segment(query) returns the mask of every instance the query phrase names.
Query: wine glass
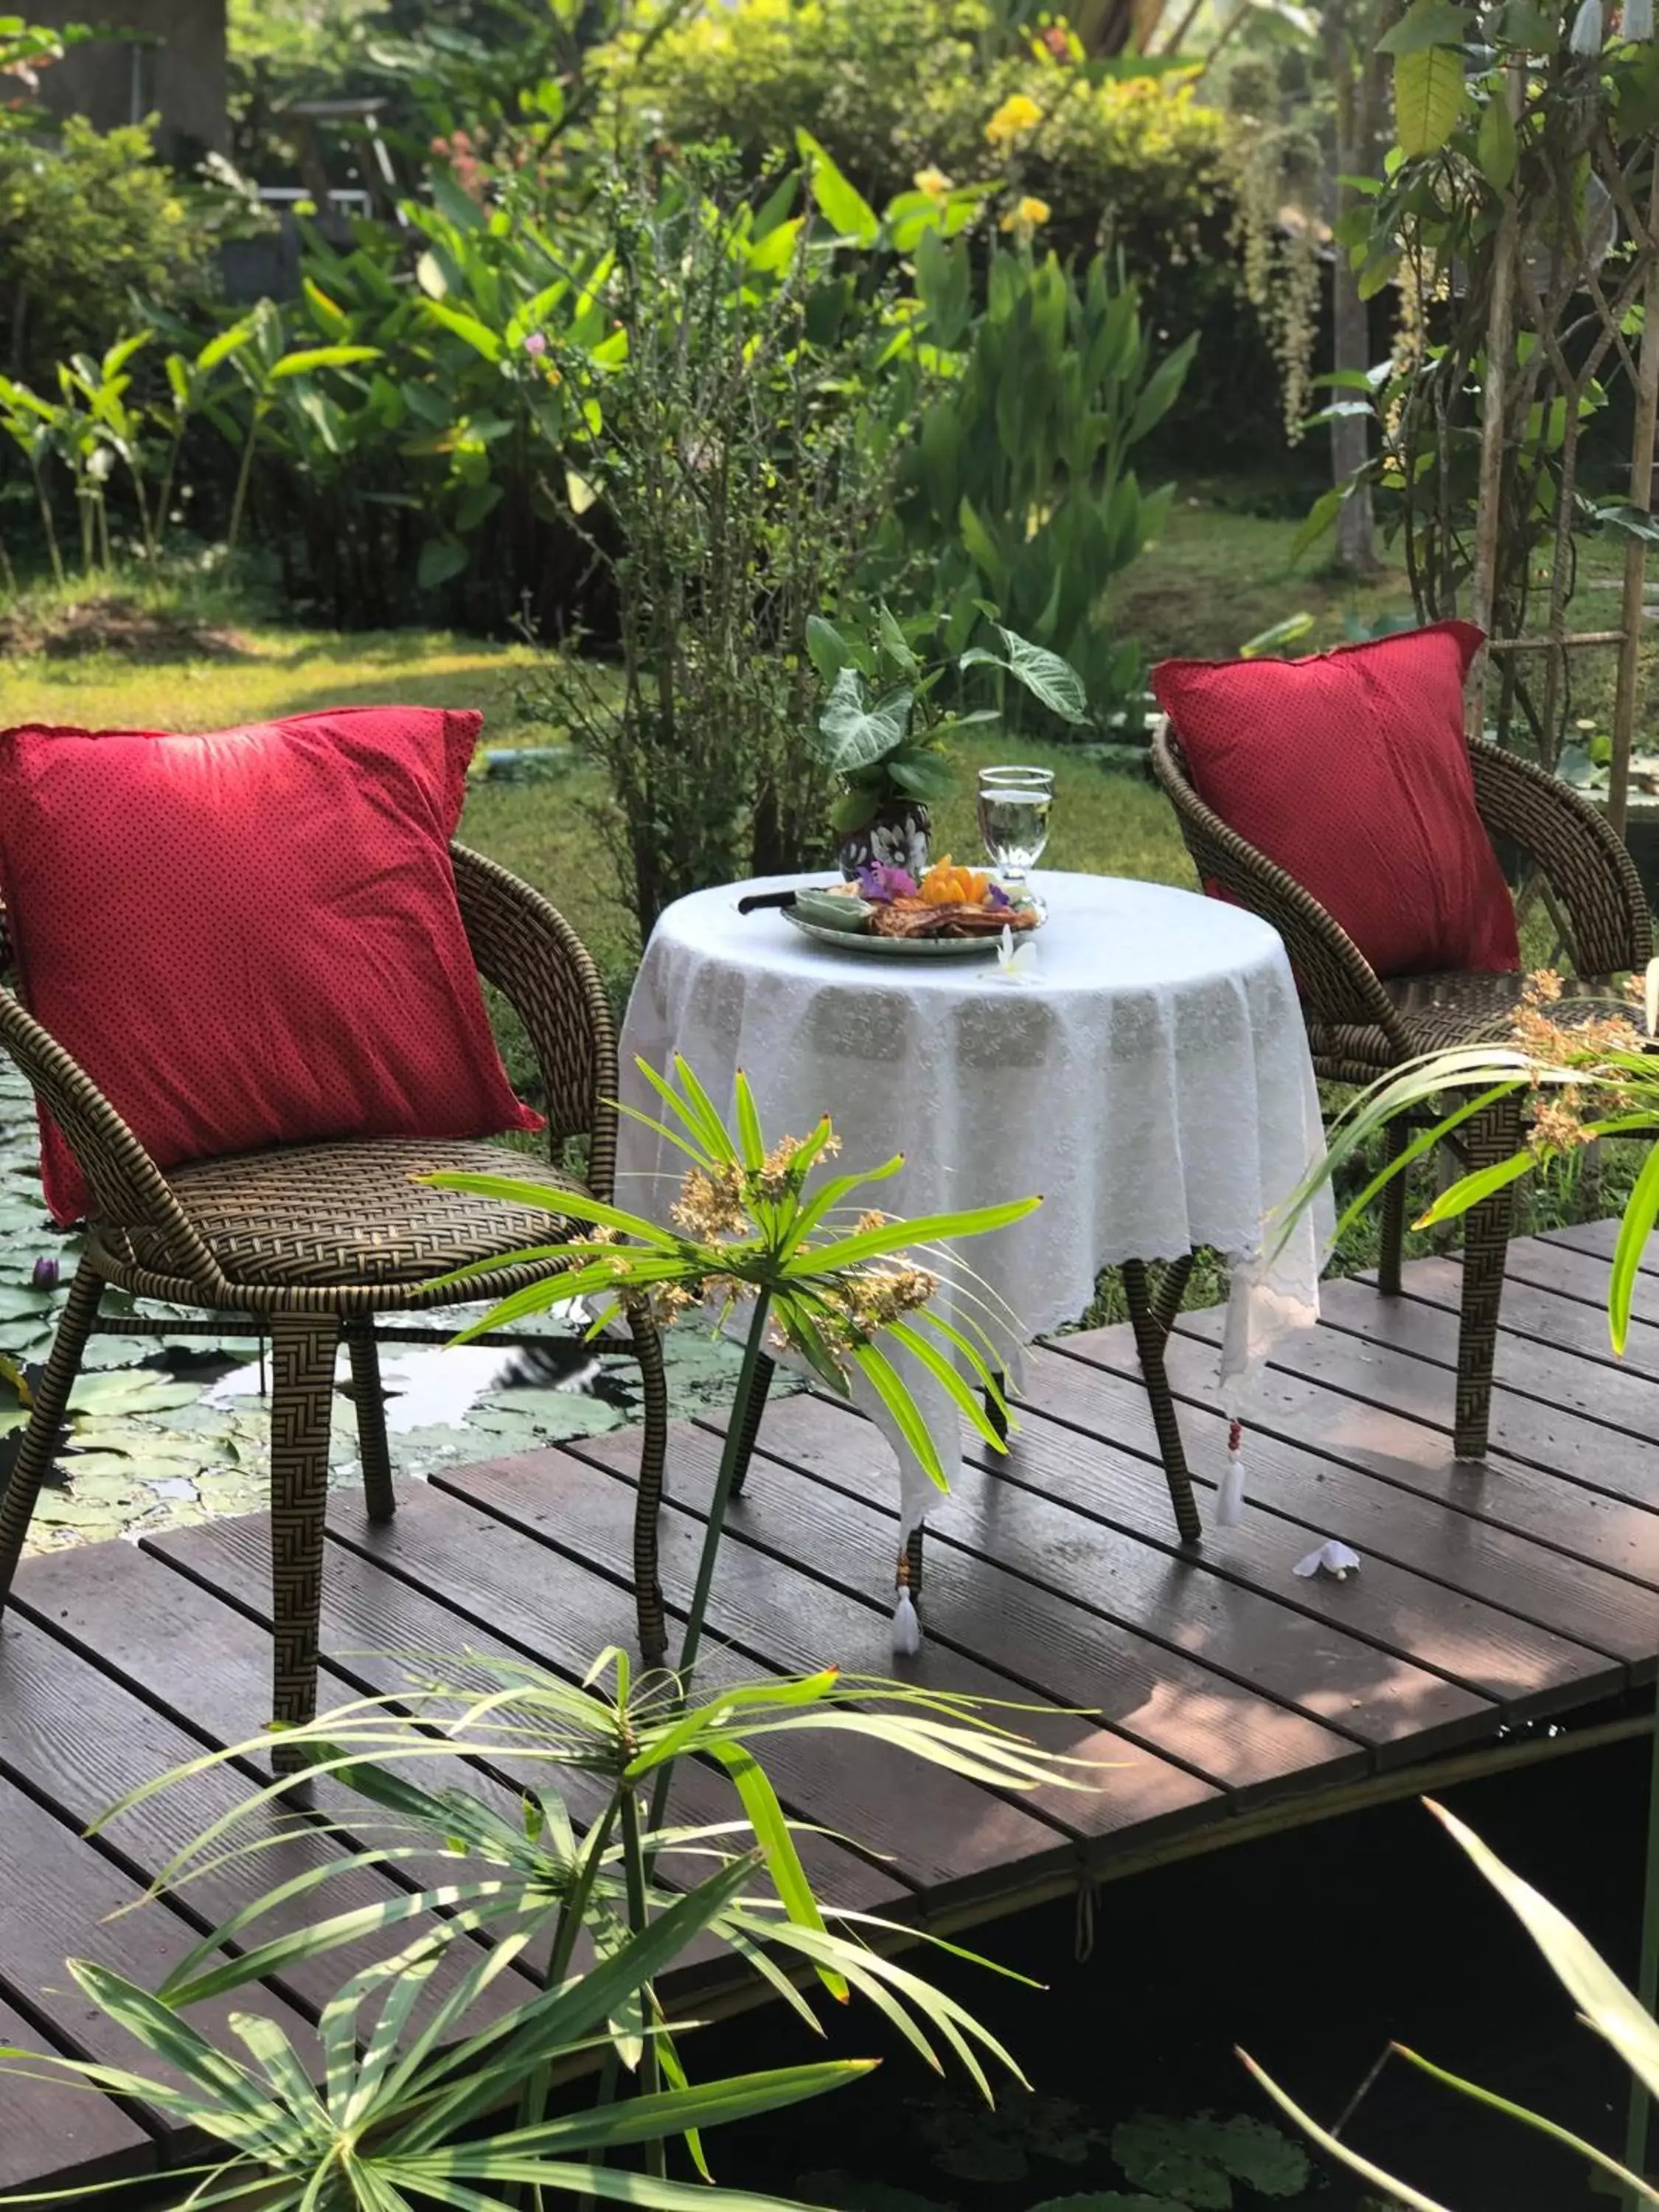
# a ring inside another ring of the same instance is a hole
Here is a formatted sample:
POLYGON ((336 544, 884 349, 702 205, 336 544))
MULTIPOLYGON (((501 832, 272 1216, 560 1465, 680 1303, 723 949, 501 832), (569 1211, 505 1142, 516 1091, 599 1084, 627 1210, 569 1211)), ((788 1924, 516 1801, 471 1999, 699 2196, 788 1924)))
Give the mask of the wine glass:
POLYGON ((1034 767, 1014 765, 981 769, 978 781, 978 810, 980 828, 986 852, 999 878, 1009 885, 1023 886, 1028 872, 1042 855, 1047 843, 1054 787, 1054 772, 1034 767))

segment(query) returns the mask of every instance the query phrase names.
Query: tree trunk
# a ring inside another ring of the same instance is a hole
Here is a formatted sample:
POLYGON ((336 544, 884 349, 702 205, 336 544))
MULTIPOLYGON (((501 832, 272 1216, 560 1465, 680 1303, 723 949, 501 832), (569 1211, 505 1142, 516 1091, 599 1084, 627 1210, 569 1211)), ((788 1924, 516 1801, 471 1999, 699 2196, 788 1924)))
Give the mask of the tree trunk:
MULTIPOLYGON (((1369 175, 1375 171, 1388 88, 1387 64, 1375 47, 1397 10, 1397 0, 1334 0, 1322 11, 1322 34, 1335 108, 1335 164, 1338 179, 1369 175)), ((1371 367, 1368 315, 1346 249, 1339 244, 1334 257, 1334 371, 1364 373, 1371 367)), ((1378 566, 1370 488, 1363 484, 1345 501, 1336 520, 1336 557, 1339 567, 1356 575, 1374 573, 1378 566)), ((1342 485, 1365 462, 1370 451, 1370 423, 1363 415, 1342 415, 1331 422, 1333 481, 1342 485)), ((1338 223, 1361 199, 1352 185, 1336 183, 1335 206, 1338 223)), ((1356 399, 1359 395, 1339 384, 1332 392, 1337 403, 1356 399)))

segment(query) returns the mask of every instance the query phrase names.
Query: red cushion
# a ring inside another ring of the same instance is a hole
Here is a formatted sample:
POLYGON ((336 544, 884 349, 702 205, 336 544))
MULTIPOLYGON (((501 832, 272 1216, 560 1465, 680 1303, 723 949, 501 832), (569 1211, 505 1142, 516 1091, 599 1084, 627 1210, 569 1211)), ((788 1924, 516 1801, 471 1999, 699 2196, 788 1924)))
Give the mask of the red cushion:
MULTIPOLYGON (((327 711, 198 736, 22 726, 0 734, 0 883, 25 1001, 46 1030, 80 1062, 161 1166, 283 1144, 380 1134, 459 1139, 541 1126, 513 1095, 495 1045, 458 904, 447 844, 459 823, 478 714, 389 706, 327 711)), ((47 1203, 60 1224, 85 1214, 91 1195, 62 1135, 42 1115, 42 1166, 47 1203)))
POLYGON ((1233 830, 1305 888, 1337 921, 1379 975, 1516 969, 1520 957, 1512 901, 1477 808, 1463 727, 1463 683, 1483 634, 1468 623, 1449 622, 1294 661, 1164 662, 1152 670, 1152 685, 1179 739, 1198 795, 1233 830))

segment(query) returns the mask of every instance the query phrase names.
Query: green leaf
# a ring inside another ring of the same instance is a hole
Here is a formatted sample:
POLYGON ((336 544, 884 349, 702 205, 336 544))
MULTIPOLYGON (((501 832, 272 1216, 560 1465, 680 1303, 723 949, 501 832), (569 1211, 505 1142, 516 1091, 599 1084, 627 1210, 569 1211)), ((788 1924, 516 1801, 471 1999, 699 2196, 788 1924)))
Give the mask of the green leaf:
POLYGON ((445 301, 428 298, 423 303, 426 313, 493 364, 499 364, 504 353, 504 343, 500 335, 475 316, 448 306, 445 301))
POLYGON ((1403 18, 1376 42, 1376 52, 1404 57, 1430 48, 1462 46, 1470 35, 1474 10, 1468 7, 1451 4, 1451 0, 1414 0, 1403 18))
POLYGON ((1397 139, 1402 153, 1408 158, 1436 154, 1447 144, 1461 117, 1466 96, 1465 64, 1462 50, 1434 44, 1400 54, 1395 67, 1395 94, 1397 139))
POLYGON ((805 629, 808 654, 823 684, 831 687, 842 672, 851 662, 848 647, 839 630, 825 618, 815 614, 808 617, 805 629))
POLYGON ((1275 654, 1280 647, 1296 641, 1312 631, 1315 619, 1312 614, 1304 611, 1286 617, 1242 644, 1238 649, 1241 659, 1248 659, 1275 654))
POLYGON ((879 234, 879 222, 872 209, 841 171, 825 149, 803 128, 796 133, 798 150, 809 164, 813 196, 823 215, 839 234, 866 248, 874 244, 879 234))
MULTIPOLYGON (((792 1922, 826 1932, 824 1921, 770 1779, 750 1753, 738 1744, 711 1736, 703 1748, 726 1770, 738 1795, 781 1902, 792 1922)), ((848 1993, 845 1977, 831 1969, 821 1969, 821 1977, 832 1996, 844 2002, 848 1993)))
POLYGON ((913 677, 921 674, 921 664, 912 650, 896 617, 884 600, 879 608, 878 633, 884 647, 902 674, 913 677))
POLYGON ((438 538, 428 539, 422 546, 417 566, 416 580, 418 588, 424 590, 434 589, 463 571, 468 564, 468 556, 465 547, 453 539, 438 538))
POLYGON ((902 743, 907 733, 914 694, 903 687, 890 692, 872 706, 866 707, 863 684, 856 671, 844 666, 837 676, 819 720, 818 728, 826 742, 823 750, 826 764, 842 775, 877 764, 902 743))
POLYGON ((1627 1336, 1635 1284, 1642 1255, 1659 1213, 1659 1143, 1650 1146, 1626 1206, 1611 1268, 1608 1291, 1608 1314, 1611 1340, 1615 1352, 1623 1353, 1627 1336))
POLYGON ((1494 88, 1483 109, 1477 135, 1476 161, 1483 176, 1496 191, 1506 191, 1514 176, 1518 157, 1516 135, 1504 82, 1500 82, 1494 88))
POLYGON ((999 625, 997 632, 1007 656, 1003 665, 1022 686, 1049 710, 1074 726, 1088 720, 1087 698, 1082 679, 1068 662, 1057 654, 999 625))
POLYGON ((284 379, 313 373, 325 368, 347 367, 382 357, 380 348, 353 344, 339 344, 298 350, 279 358, 270 372, 272 379, 284 379))
POLYGON ((1322 2150, 1384 2193, 1391 2204, 1407 2208, 1408 2212, 1449 2212, 1449 2208, 1419 2192, 1361 2156, 1316 2124, 1242 2050, 1239 2058, 1266 2093, 1322 2150))
POLYGON ((1333 526, 1344 501, 1345 493, 1341 487, 1334 487, 1322 493, 1316 501, 1298 530, 1290 549, 1290 558, 1292 562, 1299 559, 1333 526))

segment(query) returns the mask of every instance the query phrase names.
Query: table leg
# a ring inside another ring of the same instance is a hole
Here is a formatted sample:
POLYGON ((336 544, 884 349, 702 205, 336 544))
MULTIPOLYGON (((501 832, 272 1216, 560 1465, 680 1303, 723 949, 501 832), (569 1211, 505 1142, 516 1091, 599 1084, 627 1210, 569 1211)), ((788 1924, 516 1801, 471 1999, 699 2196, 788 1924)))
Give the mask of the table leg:
POLYGON ((742 1494, 757 1443, 763 1412, 775 1370, 775 1362, 763 1353, 757 1361, 756 1386, 744 1412, 738 1443, 738 1455, 729 1494, 735 1498, 742 1494))
POLYGON ((988 1421, 1001 1443, 1006 1445, 1009 1437, 1008 1414, 1006 1407, 1006 1376, 999 1370, 995 1376, 997 1389, 1003 1394, 1003 1403, 988 1389, 984 1394, 984 1409, 988 1421))
POLYGON ((1121 1267, 1126 1296, 1178 1532, 1183 1543, 1196 1543, 1203 1534, 1164 1365, 1164 1352, 1193 1263, 1191 1253, 1165 1266, 1155 1287, 1150 1283, 1146 1262, 1128 1260, 1121 1267))

